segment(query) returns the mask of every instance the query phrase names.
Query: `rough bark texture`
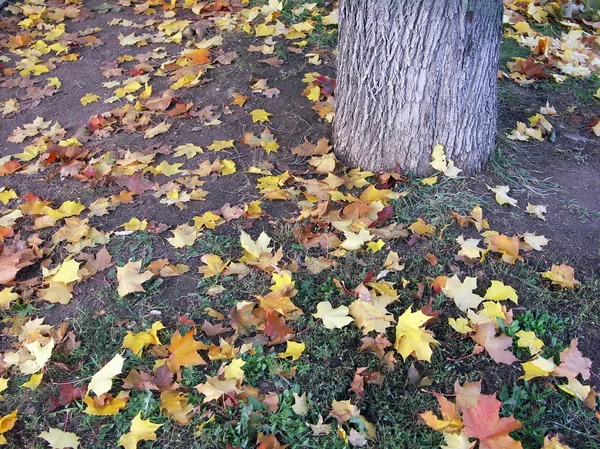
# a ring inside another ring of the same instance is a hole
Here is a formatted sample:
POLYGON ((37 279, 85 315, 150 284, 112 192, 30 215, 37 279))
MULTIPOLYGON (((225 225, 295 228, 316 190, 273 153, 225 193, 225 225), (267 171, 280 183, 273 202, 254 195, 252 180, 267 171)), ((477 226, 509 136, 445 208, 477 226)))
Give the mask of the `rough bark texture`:
POLYGON ((496 87, 502 20, 502 0, 341 0, 339 7, 340 19, 334 136, 336 154, 347 164, 373 170, 391 170, 398 164, 403 170, 422 175, 433 172, 428 162, 434 145, 439 143, 445 147, 447 155, 466 173, 473 173, 483 168, 494 146, 496 133, 497 101, 496 87))

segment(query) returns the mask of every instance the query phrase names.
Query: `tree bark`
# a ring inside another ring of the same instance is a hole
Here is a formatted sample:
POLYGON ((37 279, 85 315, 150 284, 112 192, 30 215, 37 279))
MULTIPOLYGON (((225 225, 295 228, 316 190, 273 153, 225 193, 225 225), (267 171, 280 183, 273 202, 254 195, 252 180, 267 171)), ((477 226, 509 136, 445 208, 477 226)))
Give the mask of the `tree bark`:
POLYGON ((435 144, 443 144, 448 157, 467 174, 479 171, 483 168, 495 144, 497 109, 496 83, 502 27, 502 0, 339 0, 339 21, 338 66, 334 131, 334 150, 343 163, 371 170, 392 170, 396 166, 419 175, 430 174, 433 170, 429 165, 431 153, 435 144))

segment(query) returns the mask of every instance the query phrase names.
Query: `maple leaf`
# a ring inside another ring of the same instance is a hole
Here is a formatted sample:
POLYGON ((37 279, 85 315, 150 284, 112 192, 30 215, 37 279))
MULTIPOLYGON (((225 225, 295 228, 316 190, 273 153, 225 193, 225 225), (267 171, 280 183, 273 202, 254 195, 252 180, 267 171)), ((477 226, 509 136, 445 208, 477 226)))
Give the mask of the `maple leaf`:
POLYGON ((179 331, 175 332, 168 347, 170 353, 169 360, 170 364, 175 371, 179 371, 182 366, 194 366, 206 364, 206 362, 197 351, 209 348, 206 345, 193 339, 195 333, 195 329, 191 328, 183 337, 179 331))
POLYGON ((528 213, 536 216, 542 220, 546 221, 546 219, 545 215, 547 212, 547 206, 541 205, 534 205, 530 203, 528 203, 526 210, 528 213))
POLYGON ((170 123, 163 122, 153 127, 146 130, 144 134, 144 138, 149 139, 154 137, 159 134, 167 132, 170 129, 171 125, 170 123))
POLYGON ((156 333, 160 330, 164 329, 164 325, 159 321, 153 323, 151 328, 145 330, 145 331, 134 334, 130 331, 128 331, 123 341, 121 348, 130 349, 136 355, 140 355, 144 348, 150 345, 159 345, 161 344, 156 333))
POLYGON ((95 374, 93 376, 88 386, 88 390, 93 392, 98 396, 108 392, 112 386, 112 379, 117 375, 121 373, 125 359, 119 354, 117 354, 95 374))
POLYGON ((521 443, 511 438, 509 433, 520 428, 522 424, 513 417, 500 418, 499 413, 502 404, 492 395, 481 395, 475 406, 464 410, 463 412, 464 432, 467 436, 479 439, 479 449, 522 449, 521 443))
POLYGON ((348 314, 349 310, 347 306, 342 305, 334 309, 329 301, 324 301, 317 304, 317 313, 313 313, 313 317, 322 319, 323 325, 328 329, 335 329, 344 327, 354 320, 348 314))
POLYGON ((47 441, 52 449, 68 449, 66 448, 77 449, 79 446, 79 437, 74 433, 70 432, 66 432, 62 430, 55 428, 49 428, 48 431, 41 432, 38 437, 43 439, 47 441))
POLYGON ((451 278, 446 280, 445 286, 442 287, 442 291, 445 295, 454 300, 455 303, 459 309, 465 312, 469 309, 476 309, 483 300, 483 298, 472 291, 477 288, 477 278, 473 277, 466 277, 462 283, 456 274, 451 278))
POLYGON ((206 403, 220 398, 227 395, 243 393, 237 386, 238 381, 235 379, 220 380, 216 377, 206 376, 206 377, 207 381, 203 384, 200 384, 195 387, 197 391, 205 396, 203 403, 206 403))
POLYGON ((160 398, 161 405, 160 406, 160 410, 166 415, 172 418, 178 425, 185 425, 190 422, 191 412, 194 408, 193 404, 188 404, 188 396, 187 394, 175 391, 166 391, 161 393, 160 398))
POLYGON ((220 275, 226 268, 230 261, 224 263, 220 256, 212 254, 206 254, 201 257, 201 261, 207 265, 198 267, 198 272, 202 274, 205 278, 220 275))
POLYGON ((542 273, 542 277, 551 280, 553 284, 561 286, 563 288, 574 288, 581 284, 580 281, 576 280, 574 276, 574 269, 570 266, 565 264, 557 265, 553 264, 551 270, 542 273))
POLYGON ((578 338, 574 338, 571 343, 570 346, 561 352, 560 355, 561 364, 556 369, 557 374, 564 376, 570 379, 575 377, 580 374, 584 380, 589 380, 592 366, 592 361, 581 353, 578 348, 578 338))
POLYGON ((0 445, 9 444, 4 434, 13 428, 17 421, 17 416, 18 410, 14 410, 13 412, 9 414, 4 416, 0 416, 0 445))
POLYGON ((269 117, 273 115, 262 109, 255 109, 250 112, 251 116, 252 116, 252 120, 254 123, 261 122, 269 122, 269 117))
POLYGON ((151 271, 140 272, 142 260, 135 262, 130 261, 122 267, 117 267, 117 279, 119 283, 118 290, 119 297, 123 297, 130 293, 137 292, 146 292, 142 285, 142 284, 154 276, 151 271))
POLYGON ((497 363, 501 363, 509 365, 519 360, 510 351, 506 350, 512 346, 512 338, 503 334, 496 336, 496 329, 493 322, 489 322, 487 323, 478 325, 477 332, 471 337, 475 342, 484 347, 488 353, 497 363))
POLYGON ((171 231, 173 233, 173 237, 167 238, 166 239, 173 247, 178 248, 182 248, 186 246, 192 246, 196 240, 198 236, 198 232, 196 228, 187 224, 183 224, 171 231))
POLYGON ((476 441, 470 442, 468 435, 463 432, 458 434, 448 433, 443 433, 445 444, 439 448, 443 449, 472 449, 475 447, 476 441))
POLYGON ((136 449, 138 441, 155 441, 157 438, 155 431, 160 428, 163 424, 155 424, 148 420, 141 420, 141 412, 139 412, 133 419, 131 423, 130 431, 120 437, 118 444, 126 449, 136 449))
POLYGON ((509 186, 501 186, 491 187, 487 184, 487 189, 495 193, 495 198, 497 202, 501 205, 508 204, 512 206, 517 206, 517 200, 512 198, 507 195, 510 190, 509 186))
POLYGON ((356 299, 349 307, 349 313, 354 319, 355 323, 362 331, 364 335, 365 335, 372 331, 376 331, 378 333, 385 333, 387 328, 395 321, 392 315, 387 310, 384 304, 365 301, 361 299, 356 299))
POLYGON ((305 343, 299 343, 287 341, 287 347, 285 352, 278 353, 278 358, 282 358, 291 357, 293 361, 297 360, 301 356, 305 349, 305 343))
POLYGON ((493 280, 491 281, 491 285, 488 289, 485 294, 484 299, 489 299, 495 301, 500 301, 509 299, 516 304, 518 304, 518 296, 516 291, 513 287, 504 285, 501 281, 493 280))
POLYGON ((555 372, 556 366, 552 359, 546 359, 540 356, 536 356, 535 358, 529 361, 522 364, 522 367, 525 372, 525 374, 519 378, 528 381, 534 378, 539 377, 544 377, 552 375, 555 372))
POLYGON ((501 253, 503 261, 510 264, 514 264, 518 260, 523 260, 523 258, 519 256, 519 248, 520 250, 519 239, 517 236, 510 237, 501 234, 491 235, 489 242, 489 247, 491 251, 501 253))
POLYGON ((91 103, 96 102, 99 100, 100 96, 90 93, 85 94, 80 100, 81 104, 85 106, 91 103))
POLYGON ((413 313, 410 306, 398 319, 396 330, 396 340, 394 346, 397 351, 402 355, 405 360, 412 354, 419 360, 423 360, 430 361, 432 353, 431 346, 438 343, 433 337, 432 333, 424 329, 423 326, 431 317, 424 314, 420 309, 413 313))
POLYGON ((428 426, 437 431, 440 431, 446 433, 455 433, 461 430, 464 426, 461 418, 456 408, 455 404, 451 402, 443 396, 435 392, 435 395, 440 407, 440 411, 442 415, 441 421, 433 412, 429 411, 419 414, 419 416, 428 426))
POLYGON ((518 347, 527 347, 532 355, 539 353, 544 345, 543 341, 536 337, 536 334, 532 331, 527 331, 519 330, 515 335, 519 338, 518 343, 518 347))

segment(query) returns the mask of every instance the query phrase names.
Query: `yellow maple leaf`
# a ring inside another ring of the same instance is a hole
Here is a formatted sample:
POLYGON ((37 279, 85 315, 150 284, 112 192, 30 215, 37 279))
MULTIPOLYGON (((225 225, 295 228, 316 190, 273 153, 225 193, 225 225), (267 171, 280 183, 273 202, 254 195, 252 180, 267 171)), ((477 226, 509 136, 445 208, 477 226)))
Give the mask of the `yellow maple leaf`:
POLYGON ((259 24, 255 29, 255 33, 256 37, 263 37, 272 36, 275 32, 276 29, 274 25, 268 25, 264 23, 263 24, 259 24))
POLYGON ((93 376, 88 386, 88 391, 94 392, 98 396, 108 392, 112 386, 112 379, 117 375, 121 373, 125 359, 120 354, 116 354, 110 361, 93 376))
POLYGON ((252 121, 255 123, 260 122, 269 122, 269 117, 273 115, 262 109, 255 109, 250 112, 252 117, 252 121))
POLYGON ((542 277, 551 280, 553 284, 559 285, 564 288, 573 288, 581 284, 580 281, 576 280, 574 276, 574 269, 570 266, 565 264, 559 265, 553 264, 551 270, 542 273, 542 277))
POLYGON ((224 369, 224 375, 225 379, 231 379, 242 380, 244 376, 243 366, 247 363, 243 360, 238 358, 234 358, 224 369))
POLYGON ((12 291, 14 287, 7 287, 0 291, 0 309, 9 310, 11 302, 17 300, 20 296, 12 291))
POLYGON ((163 391, 160 396, 160 403, 161 401, 160 409, 164 414, 170 417, 180 425, 187 425, 190 421, 190 413, 193 409, 194 405, 188 403, 188 394, 175 391, 163 391))
POLYGON ((87 406, 84 412, 89 415, 100 416, 109 416, 118 414, 122 410, 126 408, 129 397, 129 391, 122 391, 115 397, 114 397, 108 393, 95 397, 87 396, 82 400, 87 406))
POLYGON ((90 93, 85 94, 80 100, 81 104, 85 106, 85 105, 96 102, 99 100, 100 96, 90 93))
POLYGON ((529 361, 522 364, 522 367, 525 373, 518 379, 523 379, 527 381, 537 377, 546 377, 555 374, 556 365, 552 359, 546 359, 540 356, 536 356, 535 358, 529 361))
POLYGON ((207 146, 207 149, 213 151, 218 152, 228 148, 234 148, 234 140, 215 140, 211 145, 207 146))
POLYGON ((154 137, 159 134, 163 133, 169 130, 171 126, 171 124, 166 122, 163 122, 153 127, 146 130, 144 134, 144 138, 149 139, 154 137))
POLYGON ((56 428, 49 428, 48 431, 41 432, 38 437, 43 439, 47 441, 52 449, 63 449, 67 448, 76 449, 79 447, 79 437, 75 433, 69 432, 64 431, 56 428))
POLYGON ((291 357, 293 361, 297 360, 301 356, 305 349, 305 343, 299 343, 287 341, 287 347, 285 352, 278 353, 278 358, 282 358, 291 357))
POLYGON ((126 449, 136 449, 138 441, 155 441, 157 438, 155 431, 160 428, 163 424, 155 424, 148 420, 141 420, 141 412, 139 412, 133 419, 131 424, 130 431, 120 437, 118 444, 126 449))
POLYGON ((535 332, 529 331, 519 330, 515 335, 519 338, 518 343, 518 347, 527 347, 530 351, 532 355, 539 353, 544 345, 543 341, 536 336, 535 332))
POLYGON ((153 274, 151 271, 140 272, 142 260, 135 262, 130 261, 122 267, 117 267, 117 279, 119 283, 117 291, 120 297, 123 297, 130 293, 137 292, 146 292, 142 285, 143 283, 152 278, 153 274))
POLYGON ((147 220, 140 221, 138 218, 133 217, 127 222, 122 225, 121 226, 127 231, 141 231, 145 230, 148 224, 147 220))
POLYGON ((396 330, 396 338, 394 347, 402 356, 406 360, 410 355, 414 355, 418 360, 430 361, 432 353, 431 345, 437 345, 437 341, 433 337, 432 333, 426 330, 422 327, 431 317, 426 315, 419 310, 413 313, 410 306, 398 319, 396 330))
POLYGON ((178 248, 182 248, 186 246, 192 246, 196 240, 198 236, 198 232, 196 228, 187 224, 183 224, 171 231, 173 233, 173 237, 167 238, 166 239, 173 247, 178 248))
POLYGON ((134 334, 130 331, 128 331, 123 341, 121 348, 126 349, 130 349, 135 355, 139 355, 144 348, 150 345, 161 345, 156 332, 165 328, 163 324, 159 321, 157 321, 152 324, 151 328, 145 330, 145 331, 134 334))
POLYGON ((205 396, 203 403, 206 403, 220 398, 225 395, 228 395, 233 393, 237 394, 243 392, 237 386, 239 380, 235 379, 220 380, 216 377, 212 377, 207 375, 205 384, 200 384, 195 387, 197 391, 205 396))
POLYGON ((516 304, 518 304, 518 296, 516 291, 513 287, 505 285, 500 281, 492 280, 491 283, 492 284, 487 290, 485 294, 484 299, 489 299, 495 301, 510 300, 516 304))
POLYGON ((171 340, 170 344, 167 348, 170 353, 169 359, 170 364, 174 371, 179 371, 181 367, 204 365, 206 362, 197 351, 199 350, 208 349, 208 346, 200 342, 193 339, 195 331, 194 329, 190 329, 184 336, 178 331, 175 332, 171 340))
POLYGON ((324 301, 317 304, 317 313, 314 313, 313 316, 322 320, 323 325, 328 329, 343 328, 354 320, 352 317, 348 315, 349 311, 348 307, 342 305, 334 309, 329 301, 324 301))
POLYGON ((510 190, 510 186, 500 186, 492 187, 487 184, 487 189, 495 193, 495 198, 498 204, 502 205, 507 204, 513 206, 517 206, 517 200, 508 196, 510 190))
POLYGON ((55 345, 54 339, 50 339, 43 347, 38 340, 24 345, 29 352, 31 358, 20 362, 19 364, 19 368, 23 374, 33 374, 43 369, 45 365, 52 355, 52 351, 55 345))
POLYGON ((21 385, 21 387, 28 388, 32 390, 35 390, 39 386, 41 382, 43 377, 43 373, 36 373, 38 374, 33 374, 31 375, 29 380, 21 385))
POLYGON ((18 198, 16 192, 12 189, 5 190, 5 188, 1 188, 0 191, 0 202, 2 202, 5 206, 10 200, 18 198))
POLYGON ((207 265, 198 267, 198 272, 202 274, 205 278, 210 277, 216 276, 222 273, 229 263, 229 261, 224 263, 220 256, 212 254, 206 254, 201 257, 201 261, 207 265))
POLYGON ((473 292, 477 287, 477 277, 466 277, 463 283, 461 282, 457 274, 452 277, 453 278, 447 279, 446 284, 442 289, 443 293, 450 298, 453 299, 459 309, 465 312, 469 309, 476 309, 483 300, 483 298, 473 292))
POLYGON ((569 394, 576 397, 582 401, 586 400, 590 394, 592 390, 590 386, 585 385, 581 384, 578 380, 574 378, 570 378, 567 385, 559 385, 559 388, 569 394))
POLYGON ((463 317, 460 317, 456 319, 452 318, 448 318, 448 322, 451 327, 457 332, 461 333, 462 334, 467 334, 474 331, 473 330, 469 325, 469 320, 463 317))
POLYGON ((18 419, 17 416, 18 410, 14 410, 13 412, 8 415, 2 416, 0 418, 0 445, 9 444, 5 437, 4 434, 13 428, 18 419))
POLYGON ((413 233, 421 236, 431 236, 435 234, 435 228, 431 225, 426 223, 422 218, 418 218, 417 220, 408 227, 413 233))

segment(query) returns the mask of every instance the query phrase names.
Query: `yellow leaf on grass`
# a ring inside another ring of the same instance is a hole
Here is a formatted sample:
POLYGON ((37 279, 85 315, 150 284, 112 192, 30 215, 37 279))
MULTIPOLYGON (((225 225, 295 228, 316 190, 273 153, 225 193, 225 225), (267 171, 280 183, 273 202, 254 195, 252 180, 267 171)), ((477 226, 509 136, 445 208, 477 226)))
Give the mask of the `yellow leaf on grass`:
POLYGON ((173 247, 178 248, 182 248, 186 246, 192 246, 196 240, 198 236, 198 232, 196 228, 187 224, 183 224, 171 231, 173 233, 173 237, 167 238, 166 239, 173 247))
POLYGON ((141 411, 133 418, 129 432, 120 437, 118 444, 126 449, 136 449, 138 441, 155 441, 157 438, 155 431, 160 428, 163 424, 155 424, 147 420, 141 420, 141 411))
POLYGON ((316 318, 320 318, 324 326, 328 329, 342 328, 352 322, 353 318, 349 314, 349 310, 347 306, 342 305, 334 309, 329 301, 322 301, 317 306, 317 313, 312 315, 316 318))
POLYGON ((10 379, 0 377, 0 393, 1 393, 8 388, 8 380, 10 379))
POLYGON ((537 355, 535 358, 529 361, 522 364, 522 367, 525 373, 518 379, 523 379, 527 381, 537 377, 546 377, 552 375, 556 369, 556 365, 552 359, 546 359, 537 355))
POLYGON ((210 277, 216 276, 222 273, 229 263, 230 262, 224 262, 219 256, 212 254, 206 254, 201 257, 201 261, 207 265, 198 267, 198 272, 202 274, 205 278, 210 277))
POLYGON ((243 366, 247 363, 243 359, 235 358, 225 367, 224 372, 225 379, 231 379, 242 380, 244 376, 243 366))
POLYGON ((112 379, 117 375, 121 373, 125 359, 120 354, 116 354, 110 361, 93 376, 88 386, 88 391, 94 392, 98 396, 108 392, 112 386, 112 379))
POLYGON ((85 94, 80 100, 81 104, 85 106, 85 105, 96 102, 99 100, 100 96, 90 93, 85 94))
POLYGON ((165 391, 161 393, 160 398, 161 404, 160 409, 164 414, 169 416, 180 425, 185 425, 189 423, 191 417, 190 413, 194 408, 193 404, 188 404, 188 394, 176 391, 165 391))
POLYGON ((38 374, 33 374, 31 375, 29 380, 21 385, 21 387, 30 388, 28 389, 35 390, 39 386, 43 377, 43 373, 36 373, 38 374))
POLYGON ((515 335, 519 338, 518 343, 518 347, 527 347, 530 351, 532 355, 539 353, 544 345, 543 341, 536 336, 535 332, 529 331, 519 330, 515 335))
POLYGON ((152 323, 152 327, 136 334, 134 334, 130 331, 128 331, 123 341, 121 348, 126 349, 130 349, 135 355, 139 355, 144 348, 150 345, 159 345, 161 344, 157 335, 157 332, 165 328, 163 324, 159 321, 152 323))
POLYGON ((200 384, 195 387, 197 391, 205 396, 203 403, 206 403, 215 400, 217 400, 223 396, 233 393, 237 394, 243 392, 237 386, 238 382, 237 379, 232 379, 220 380, 216 377, 206 376, 207 381, 203 384, 200 384))
POLYGON ((106 393, 98 397, 87 396, 82 400, 87 406, 85 410, 85 414, 96 416, 110 416, 118 414, 122 410, 126 408, 129 397, 129 391, 121 391, 116 397, 112 397, 112 395, 106 393))
POLYGON ((208 346, 198 341, 193 340, 195 329, 190 329, 183 337, 179 331, 175 332, 167 349, 170 351, 169 361, 174 371, 179 371, 181 367, 204 365, 206 362, 197 351, 199 350, 208 349, 208 346))
POLYGON ((551 270, 542 273, 542 277, 551 280, 553 284, 559 285, 564 288, 573 288, 581 284, 580 281, 576 280, 574 276, 574 269, 570 266, 565 264, 557 265, 553 264, 551 270))
POLYGON ((285 352, 278 353, 278 358, 282 358, 291 357, 293 361, 297 360, 305 350, 305 343, 299 343, 287 341, 287 347, 285 352))
POLYGON ((431 225, 426 223, 422 218, 418 218, 416 222, 412 223, 408 228, 415 234, 422 236, 433 236, 435 233, 435 228, 431 225))
POLYGON ((269 117, 273 115, 262 109, 256 109, 252 111, 251 112, 252 120, 254 123, 261 122, 269 122, 269 117))
POLYGON ((30 352, 32 359, 23 361, 19 364, 19 368, 23 374, 33 374, 43 369, 45 365, 52 355, 52 351, 55 345, 54 339, 50 339, 43 347, 38 340, 28 344, 25 344, 25 348, 30 352))
POLYGON ((464 282, 461 282, 457 274, 451 278, 447 279, 446 284, 442 289, 442 292, 448 297, 453 299, 458 308, 464 312, 465 312, 469 309, 476 309, 483 300, 483 298, 473 292, 477 287, 477 277, 466 277, 464 282))
POLYGON ((0 293, 0 309, 8 310, 10 307, 11 302, 14 301, 19 298, 19 295, 13 292, 13 287, 9 287, 7 288, 3 288, 3 289, 0 293))
POLYGON ((136 262, 131 261, 122 267, 117 267, 117 279, 119 283, 117 291, 120 297, 123 297, 130 293, 137 292, 146 292, 142 285, 143 283, 152 278, 153 274, 151 271, 140 272, 142 262, 141 260, 136 262))
POLYGON ((361 248, 366 242, 371 241, 373 237, 367 229, 361 229, 358 234, 350 231, 344 231, 345 239, 340 246, 344 249, 349 250, 357 250, 361 248))
POLYGON ((17 417, 18 410, 14 410, 10 415, 0 416, 0 445, 9 444, 4 434, 13 428, 18 418, 17 417))
POLYGON ((80 263, 76 261, 71 259, 64 262, 52 273, 53 270, 46 275, 48 281, 53 282, 61 282, 65 284, 81 280, 81 276, 79 272, 80 263))
POLYGON ((586 400, 591 391, 591 386, 582 385, 576 378, 570 378, 567 385, 559 385, 559 388, 569 394, 576 397, 582 401, 586 400))
POLYGON ((396 339, 394 347, 402 356, 406 360, 410 355, 414 355, 418 360, 430 361, 432 353, 431 345, 437 345, 437 341, 433 338, 433 334, 423 328, 424 323, 432 318, 419 310, 413 313, 410 306, 398 319, 396 330, 396 339))
POLYGON ((510 300, 516 304, 518 304, 518 296, 516 291, 513 287, 505 285, 500 281, 492 280, 491 282, 492 284, 487 290, 483 299, 487 299, 495 301, 510 300))
POLYGON ((79 437, 74 433, 70 432, 66 432, 62 430, 55 428, 49 428, 48 431, 41 432, 38 437, 43 439, 49 443, 52 449, 68 449, 66 448, 77 449, 79 446, 79 437))
POLYGON ((431 186, 437 183, 438 177, 439 176, 433 176, 431 177, 425 178, 420 181, 422 184, 426 185, 431 186))

